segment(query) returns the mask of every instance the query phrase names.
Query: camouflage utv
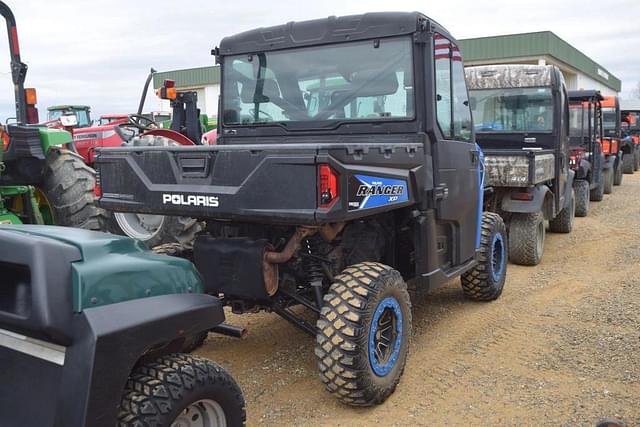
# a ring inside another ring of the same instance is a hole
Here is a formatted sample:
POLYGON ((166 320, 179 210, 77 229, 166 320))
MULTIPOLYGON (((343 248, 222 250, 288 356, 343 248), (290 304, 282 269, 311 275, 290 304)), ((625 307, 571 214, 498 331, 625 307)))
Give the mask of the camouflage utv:
POLYGON ((560 70, 554 66, 520 65, 497 65, 491 66, 470 67, 465 70, 475 126, 476 139, 485 154, 485 185, 492 188, 490 196, 485 198, 485 209, 498 213, 507 221, 509 240, 509 258, 513 263, 525 265, 537 265, 543 256, 545 234, 545 220, 549 220, 549 231, 567 233, 572 229, 575 207, 575 197, 572 185, 574 173, 569 167, 568 138, 568 106, 566 86, 560 70))

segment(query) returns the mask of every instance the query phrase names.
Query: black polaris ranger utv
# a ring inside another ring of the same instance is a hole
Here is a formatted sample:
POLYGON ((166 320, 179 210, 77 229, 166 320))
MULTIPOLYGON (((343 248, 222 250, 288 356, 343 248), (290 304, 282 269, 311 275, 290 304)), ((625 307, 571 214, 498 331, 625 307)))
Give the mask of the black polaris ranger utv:
POLYGON ((485 200, 486 210, 500 213, 507 224, 509 239, 509 257, 512 262, 525 265, 537 265, 541 260, 544 248, 545 220, 549 220, 549 230, 556 232, 568 233, 572 230, 576 200, 572 189, 574 174, 568 167, 568 111, 567 92, 563 76, 556 66, 518 65, 493 65, 487 66, 469 67, 465 70, 475 124, 476 138, 484 153, 485 185, 493 190, 485 200))
POLYGON ((102 190, 101 205, 111 210, 190 216, 206 219, 209 229, 197 238, 192 252, 197 267, 204 277, 207 292, 220 296, 237 313, 271 310, 317 338, 316 351, 322 381, 341 401, 358 406, 382 403, 396 388, 405 364, 411 332, 411 306, 405 280, 422 290, 434 289, 461 275, 463 292, 472 299, 487 301, 499 297, 505 282, 507 243, 503 222, 496 213, 482 213, 481 154, 475 143, 461 56, 455 40, 436 22, 419 13, 373 13, 356 16, 335 17, 254 30, 225 38, 214 52, 221 67, 221 116, 217 146, 181 147, 155 137, 134 138, 128 147, 100 150, 97 162, 102 190))
POLYGON ((569 162, 571 169, 575 171, 576 176, 574 185, 576 194, 576 216, 582 217, 588 215, 589 201, 602 201, 604 194, 604 182, 606 173, 613 173, 613 159, 606 163, 600 142, 603 138, 602 116, 600 104, 603 98, 599 91, 591 90, 569 91, 570 137, 570 158, 569 162))

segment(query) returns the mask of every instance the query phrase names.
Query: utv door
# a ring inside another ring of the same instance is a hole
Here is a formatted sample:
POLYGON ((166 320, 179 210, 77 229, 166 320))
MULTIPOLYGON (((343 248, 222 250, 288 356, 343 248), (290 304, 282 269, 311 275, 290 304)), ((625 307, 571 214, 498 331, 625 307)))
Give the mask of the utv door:
POLYGON ((435 83, 435 97, 437 125, 436 134, 441 133, 441 137, 433 144, 434 162, 434 194, 437 218, 441 222, 447 223, 450 230, 451 260, 454 267, 474 257, 479 230, 479 224, 482 207, 479 165, 480 159, 479 150, 473 140, 472 123, 462 59, 459 49, 445 37, 436 34, 434 38, 434 54, 431 66, 434 71, 435 83))

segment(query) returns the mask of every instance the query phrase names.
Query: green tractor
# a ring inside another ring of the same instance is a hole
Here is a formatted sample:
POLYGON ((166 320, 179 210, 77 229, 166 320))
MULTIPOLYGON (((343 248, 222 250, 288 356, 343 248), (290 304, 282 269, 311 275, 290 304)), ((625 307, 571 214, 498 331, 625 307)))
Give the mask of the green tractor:
MULTIPOLYGON (((0 224, 53 224, 97 230, 102 228, 101 211, 94 203, 95 174, 73 150, 71 134, 63 129, 53 129, 38 125, 37 99, 35 89, 24 89, 27 66, 21 60, 14 16, 8 6, 0 2, 0 14, 6 19, 11 59, 11 69, 15 95, 16 122, 0 128, 2 147, 0 151, 0 224)), ((61 121, 65 127, 77 124, 75 115, 63 115, 61 121)))

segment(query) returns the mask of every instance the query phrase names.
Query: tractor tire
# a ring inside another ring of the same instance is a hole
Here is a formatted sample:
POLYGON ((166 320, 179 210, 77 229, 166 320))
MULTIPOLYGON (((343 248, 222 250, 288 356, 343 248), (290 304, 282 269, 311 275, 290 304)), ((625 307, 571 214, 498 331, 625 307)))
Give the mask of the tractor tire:
POLYGON ((337 277, 324 298, 324 302, 317 324, 316 346, 315 350, 321 379, 326 389, 342 402, 354 406, 369 406, 382 403, 393 393, 403 373, 408 352, 412 326, 411 307, 407 286, 399 272, 383 264, 372 262, 365 262, 349 266, 337 277))
POLYGON ((589 182, 583 179, 574 181, 574 190, 576 203, 575 204, 575 217, 586 217, 588 214, 590 202, 590 195, 589 182))
POLYGON ((575 190, 572 188, 571 193, 570 205, 566 207, 556 215, 556 217, 549 221, 549 230, 553 232, 560 233, 567 233, 571 232, 574 222, 575 215, 576 209, 576 201, 575 190))
POLYGON ((608 168, 610 169, 606 169, 603 173, 603 190, 604 194, 610 194, 613 192, 614 170, 613 168, 608 168))
POLYGON ((636 150, 634 150, 633 159, 634 157, 634 171, 638 171, 640 168, 640 151, 636 150))
POLYGON ((636 159, 636 155, 634 154, 624 154, 623 157, 623 170, 624 174, 633 174, 636 169, 635 167, 636 159))
POLYGON ((478 263, 476 267, 461 276, 462 289, 466 297, 478 301, 489 301, 497 299, 502 293, 505 281, 507 265, 507 237, 506 228, 501 217, 497 214, 484 211, 481 228, 481 237, 478 263))
POLYGON ((535 213, 513 213, 509 226, 509 237, 508 241, 509 255, 509 259, 516 264, 531 266, 537 265, 541 260, 544 251, 545 229, 544 217, 541 212, 535 213))
POLYGON ((621 161, 618 161, 614 170, 614 174, 613 185, 618 186, 622 184, 624 174, 623 173, 623 166, 621 161))
MULTIPOLYGON (((179 243, 183 245, 191 245, 197 234, 204 229, 203 223, 192 218, 179 216, 168 216, 148 214, 110 212, 109 231, 115 234, 121 234, 142 241, 149 248, 168 243, 179 243)), ((143 135, 123 144, 125 146, 143 147, 148 146, 172 146, 179 145, 174 141, 166 137, 143 135)))
POLYGON ((182 425, 223 426, 246 426, 245 401, 241 390, 233 378, 225 370, 209 360, 184 354, 170 354, 138 367, 128 379, 119 409, 118 426, 159 426, 182 425))
POLYGON ((194 240, 197 234, 204 229, 203 224, 197 220, 193 218, 178 216, 170 216, 116 212, 110 212, 111 216, 109 231, 113 233, 127 236, 142 241, 148 248, 153 248, 160 245, 176 243, 183 245, 190 245, 194 240))
POLYGON ((58 148, 51 148, 47 154, 43 185, 36 190, 41 191, 45 198, 54 224, 64 226, 80 228, 91 230, 103 230, 105 223, 104 211, 96 206, 94 189, 95 185, 95 171, 85 164, 81 156, 66 149, 58 148))
POLYGON ((187 353, 191 353, 201 347, 204 343, 208 336, 208 331, 205 331, 192 335, 186 337, 184 343, 182 347, 182 352, 187 353))
POLYGON ((590 200, 593 201, 602 201, 604 197, 604 181, 605 177, 604 170, 601 175, 600 180, 598 183, 596 188, 590 190, 590 200))

